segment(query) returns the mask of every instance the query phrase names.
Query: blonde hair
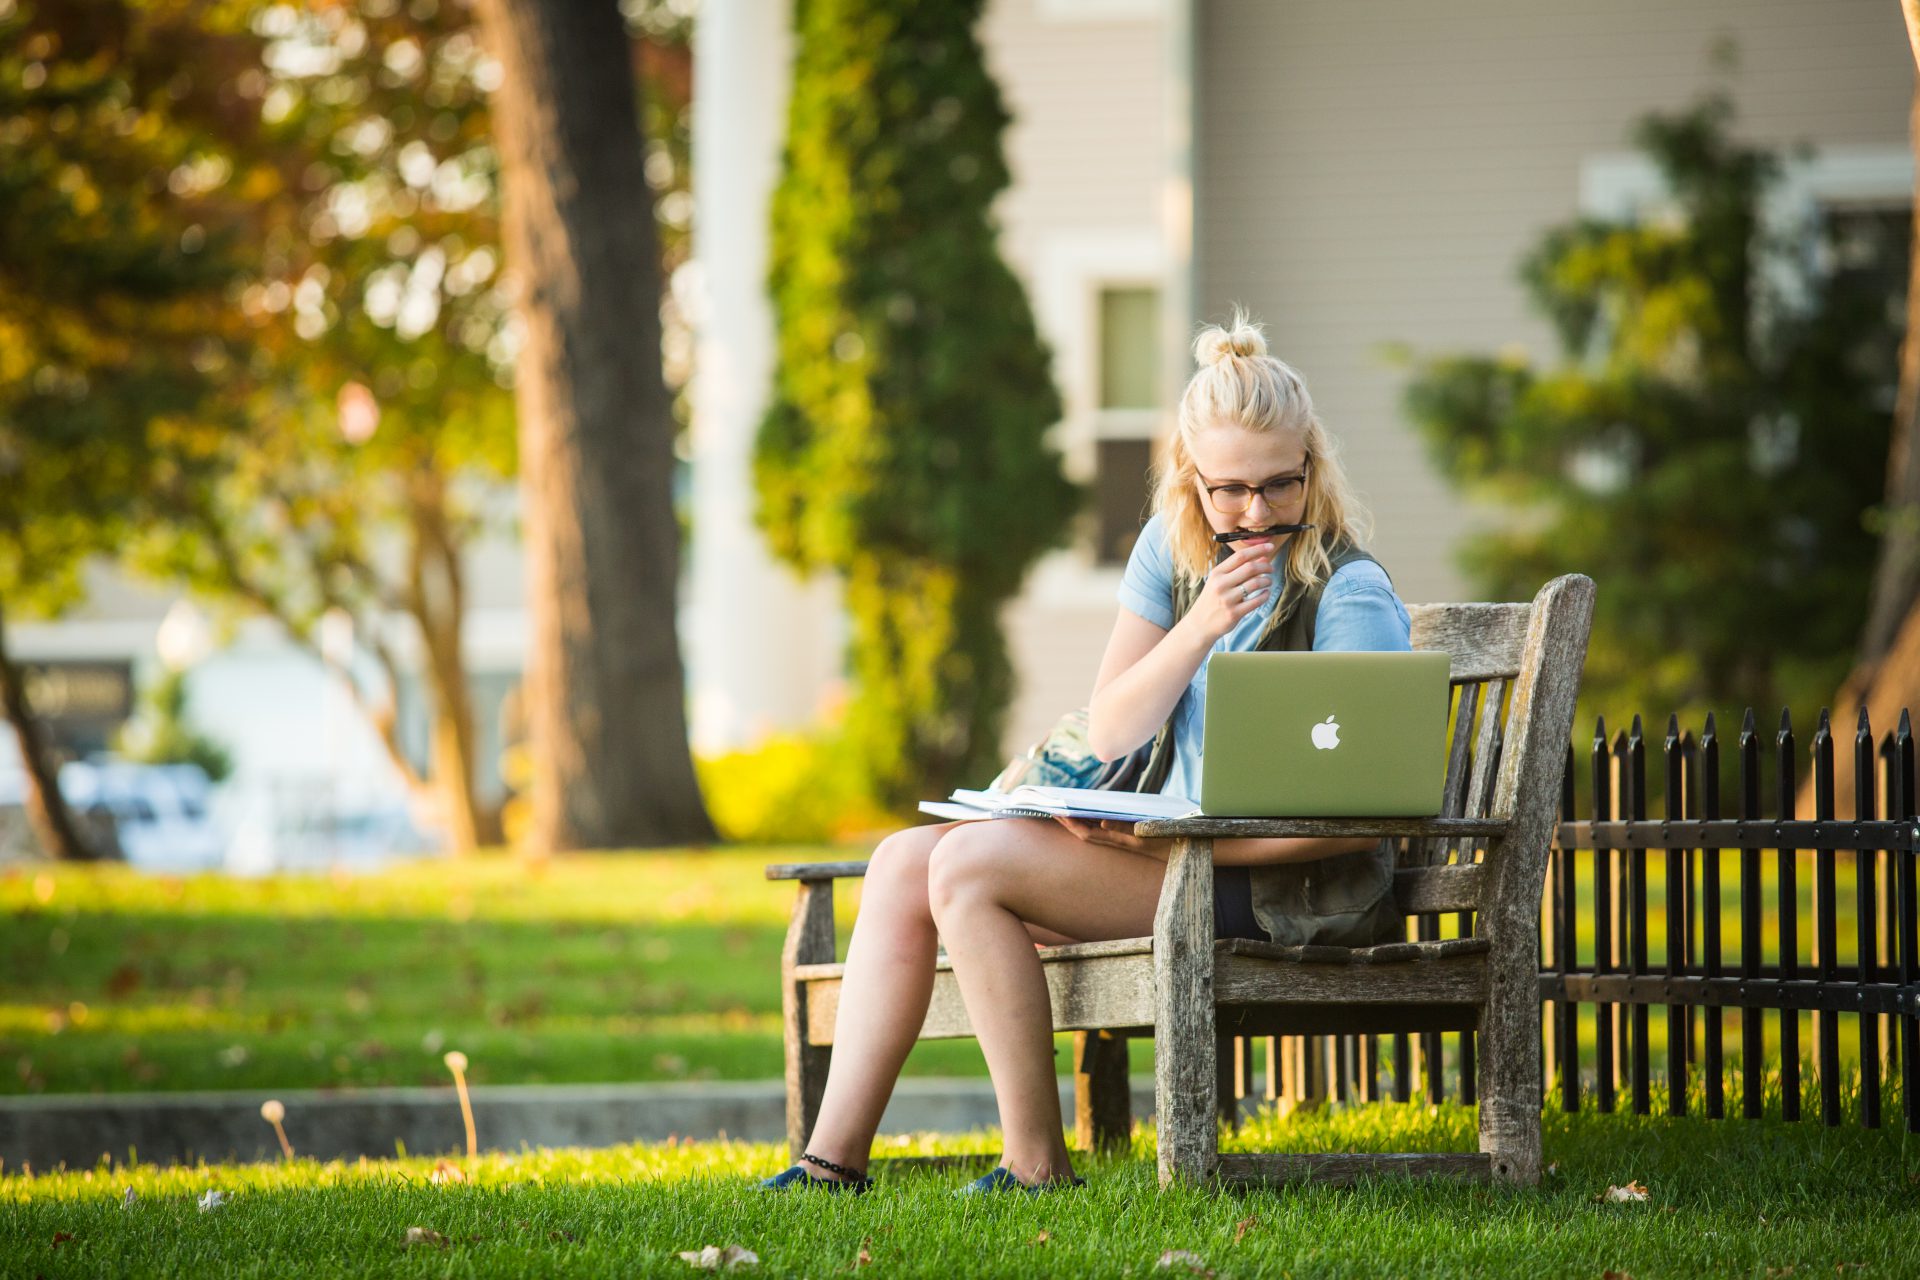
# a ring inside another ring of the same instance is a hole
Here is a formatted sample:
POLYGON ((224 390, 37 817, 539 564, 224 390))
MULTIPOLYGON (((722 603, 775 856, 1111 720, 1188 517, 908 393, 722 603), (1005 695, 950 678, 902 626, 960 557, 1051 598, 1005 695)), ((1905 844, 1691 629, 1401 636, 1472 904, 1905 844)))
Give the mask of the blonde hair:
MULTIPOLYGON (((1153 506, 1163 519, 1176 578, 1197 584, 1216 562, 1217 547, 1196 486, 1197 471, 1190 444, 1200 431, 1228 423, 1254 432, 1292 432, 1304 442, 1307 475, 1303 521, 1316 527, 1288 540, 1283 572, 1295 598, 1325 582, 1333 570, 1328 550, 1341 541, 1362 547, 1373 531, 1370 517, 1351 490, 1334 441, 1317 417, 1304 382, 1293 368, 1270 355, 1262 329, 1238 306, 1227 326, 1209 325, 1199 332, 1192 347, 1198 367, 1180 398, 1176 428, 1161 450, 1153 506)), ((1281 620, 1282 609, 1275 609, 1268 630, 1281 620)))

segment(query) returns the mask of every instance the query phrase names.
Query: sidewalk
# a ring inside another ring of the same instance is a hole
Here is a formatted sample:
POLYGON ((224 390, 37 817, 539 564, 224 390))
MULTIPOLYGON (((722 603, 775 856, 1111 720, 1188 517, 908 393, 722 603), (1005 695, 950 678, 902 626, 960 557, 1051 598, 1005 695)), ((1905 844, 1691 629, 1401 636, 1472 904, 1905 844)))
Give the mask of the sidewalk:
MULTIPOLYGON (((463 1125, 455 1091, 447 1087, 317 1091, 240 1091, 39 1096, 0 1099, 0 1169, 92 1167, 105 1153, 122 1162, 133 1152, 144 1163, 274 1159, 280 1154, 276 1137, 259 1113, 262 1101, 275 1096, 286 1106, 284 1128, 298 1155, 326 1160, 393 1156, 402 1145, 409 1155, 464 1150, 463 1125)), ((601 1146, 678 1137, 781 1141, 785 1134, 783 1085, 779 1081, 475 1087, 471 1092, 479 1144, 485 1150, 517 1150, 525 1146, 601 1146)), ((882 1133, 963 1132, 998 1123, 989 1081, 983 1078, 908 1078, 900 1081, 882 1120, 882 1133)), ((1155 1098, 1151 1076, 1133 1080, 1133 1115, 1151 1117, 1155 1098)), ((1071 1081, 1062 1081, 1062 1114, 1072 1117, 1071 1081)))

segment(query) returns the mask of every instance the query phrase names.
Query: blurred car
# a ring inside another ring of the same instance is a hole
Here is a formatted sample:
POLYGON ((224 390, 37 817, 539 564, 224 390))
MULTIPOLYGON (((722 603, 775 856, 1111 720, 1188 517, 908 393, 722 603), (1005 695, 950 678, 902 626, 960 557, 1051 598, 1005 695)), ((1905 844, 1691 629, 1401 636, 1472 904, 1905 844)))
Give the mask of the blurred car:
POLYGON ((209 808, 213 785, 200 766, 189 764, 148 765, 107 758, 95 758, 61 765, 59 776, 60 789, 71 807, 82 813, 104 813, 110 820, 127 863, 147 870, 184 871, 219 869, 225 860, 226 839, 209 808))

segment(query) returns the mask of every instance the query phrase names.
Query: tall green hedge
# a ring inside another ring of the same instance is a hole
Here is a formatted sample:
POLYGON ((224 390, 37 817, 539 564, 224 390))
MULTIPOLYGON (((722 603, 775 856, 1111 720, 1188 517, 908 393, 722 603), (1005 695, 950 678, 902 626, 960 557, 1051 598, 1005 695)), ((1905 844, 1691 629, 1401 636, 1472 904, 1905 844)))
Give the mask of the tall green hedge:
POLYGON ((771 405, 760 431, 755 462, 759 520, 780 557, 801 568, 842 574, 852 621, 853 696, 846 729, 877 796, 893 806, 992 776, 1013 677, 998 615, 1040 553, 1063 541, 1079 498, 1046 434, 1062 410, 1023 289, 998 255, 992 200, 1010 181, 999 139, 1010 119, 974 34, 982 0, 798 0, 793 93, 781 181, 774 198, 771 285, 778 325, 778 361, 771 405))

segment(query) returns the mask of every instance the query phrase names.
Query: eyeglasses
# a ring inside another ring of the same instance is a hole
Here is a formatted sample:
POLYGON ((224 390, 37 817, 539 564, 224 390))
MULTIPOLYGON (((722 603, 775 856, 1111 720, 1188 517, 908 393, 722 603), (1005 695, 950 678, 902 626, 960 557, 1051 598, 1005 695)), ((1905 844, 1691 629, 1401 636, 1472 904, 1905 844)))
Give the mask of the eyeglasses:
MULTIPOLYGON (((1270 508, 1281 508, 1297 499, 1304 490, 1307 469, 1304 465, 1299 472, 1272 478, 1263 483, 1257 490, 1270 508)), ((1222 514, 1239 514, 1249 508, 1255 488, 1244 484, 1234 483, 1216 486, 1206 484, 1205 489, 1214 508, 1222 514)))

